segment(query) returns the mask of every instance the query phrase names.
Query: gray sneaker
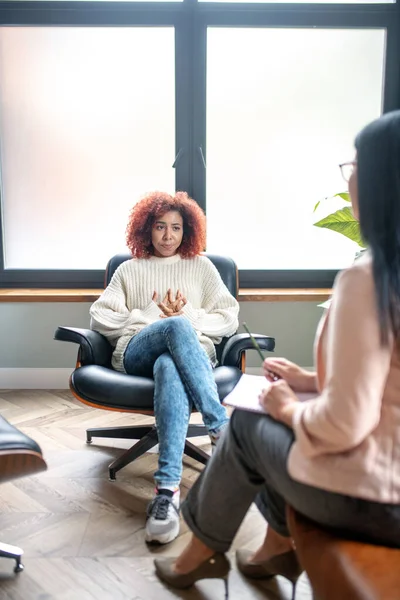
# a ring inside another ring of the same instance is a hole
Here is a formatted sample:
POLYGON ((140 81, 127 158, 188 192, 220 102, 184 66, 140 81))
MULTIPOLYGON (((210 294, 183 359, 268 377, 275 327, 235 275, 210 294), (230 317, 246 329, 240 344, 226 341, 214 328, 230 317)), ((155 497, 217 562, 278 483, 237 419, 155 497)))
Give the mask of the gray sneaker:
POLYGON ((158 493, 150 503, 147 509, 147 517, 145 542, 152 543, 166 544, 174 540, 179 534, 180 525, 179 514, 179 492, 175 492, 171 497, 163 493, 158 493))

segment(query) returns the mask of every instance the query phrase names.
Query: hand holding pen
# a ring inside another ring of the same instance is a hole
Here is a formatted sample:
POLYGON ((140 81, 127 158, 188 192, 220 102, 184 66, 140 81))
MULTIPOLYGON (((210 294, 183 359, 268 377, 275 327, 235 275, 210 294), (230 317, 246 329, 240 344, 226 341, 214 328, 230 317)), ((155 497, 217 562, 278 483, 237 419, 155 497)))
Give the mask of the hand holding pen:
POLYGON ((281 379, 287 382, 290 387, 297 392, 308 392, 312 393, 317 392, 317 382, 315 373, 302 368, 296 364, 284 358, 278 358, 272 357, 264 358, 261 349, 245 323, 243 323, 243 327, 249 335, 253 345, 257 351, 263 363, 263 367, 264 375, 268 381, 275 382, 281 379))
POLYGON ((265 377, 271 382, 281 379, 287 382, 291 389, 298 393, 317 393, 317 382, 315 372, 309 371, 284 358, 278 358, 273 357, 265 359, 263 366, 265 377))
POLYGON ((261 359, 263 365, 265 377, 271 382, 279 380, 281 377, 276 373, 266 367, 266 363, 267 359, 265 359, 263 354, 259 345, 245 323, 243 321, 243 326, 246 331, 249 335, 251 341, 254 347, 257 351, 261 359))

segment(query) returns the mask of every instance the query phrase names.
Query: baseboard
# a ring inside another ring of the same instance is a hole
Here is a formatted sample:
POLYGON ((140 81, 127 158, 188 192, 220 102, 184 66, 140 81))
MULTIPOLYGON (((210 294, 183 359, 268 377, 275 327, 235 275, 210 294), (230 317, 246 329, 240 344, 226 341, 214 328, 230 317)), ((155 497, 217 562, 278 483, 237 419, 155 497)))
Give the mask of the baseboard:
POLYGON ((69 386, 69 377, 73 369, 69 368, 0 368, 0 389, 67 389, 69 386))

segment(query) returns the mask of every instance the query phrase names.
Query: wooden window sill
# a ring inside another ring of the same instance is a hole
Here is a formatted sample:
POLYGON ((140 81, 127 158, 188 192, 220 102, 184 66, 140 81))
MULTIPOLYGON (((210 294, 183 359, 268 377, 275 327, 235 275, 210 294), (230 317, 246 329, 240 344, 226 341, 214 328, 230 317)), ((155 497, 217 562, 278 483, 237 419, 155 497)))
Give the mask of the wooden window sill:
MULTIPOLYGON (((15 302, 85 302, 92 303, 98 298, 102 291, 101 289, 52 289, 4 288, 0 290, 0 302, 10 303, 15 302)), ((326 301, 331 296, 331 289, 243 289, 239 290, 239 295, 238 300, 241 302, 313 302, 318 303, 326 301)))

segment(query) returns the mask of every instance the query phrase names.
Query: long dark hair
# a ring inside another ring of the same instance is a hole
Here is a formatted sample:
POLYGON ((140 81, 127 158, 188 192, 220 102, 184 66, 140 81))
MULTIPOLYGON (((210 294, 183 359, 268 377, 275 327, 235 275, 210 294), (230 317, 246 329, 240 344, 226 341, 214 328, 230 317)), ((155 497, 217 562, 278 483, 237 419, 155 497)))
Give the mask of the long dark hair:
POLYGON ((386 114, 368 125, 358 134, 355 144, 357 151, 358 192, 359 216, 361 233, 372 254, 373 274, 381 332, 382 343, 387 345, 390 331, 399 341, 400 337, 400 110, 386 114))

